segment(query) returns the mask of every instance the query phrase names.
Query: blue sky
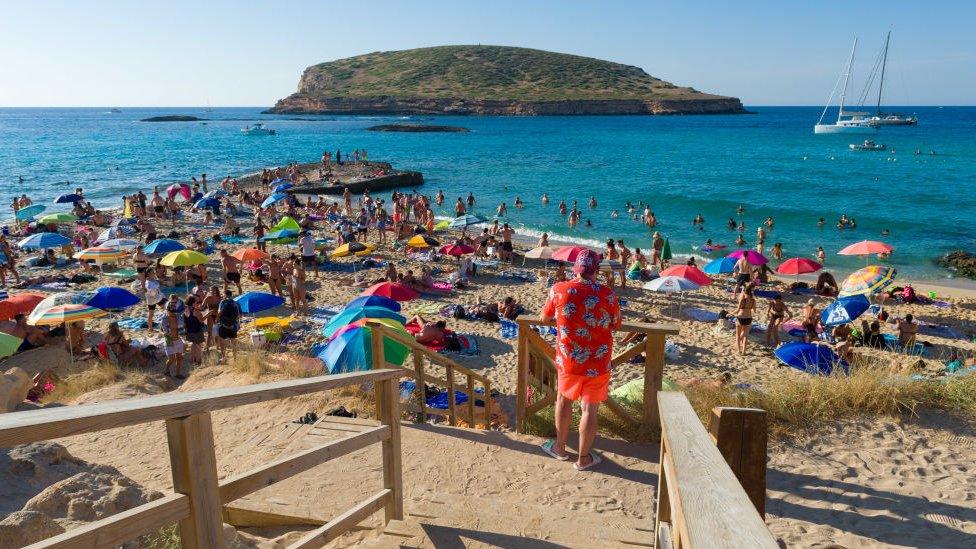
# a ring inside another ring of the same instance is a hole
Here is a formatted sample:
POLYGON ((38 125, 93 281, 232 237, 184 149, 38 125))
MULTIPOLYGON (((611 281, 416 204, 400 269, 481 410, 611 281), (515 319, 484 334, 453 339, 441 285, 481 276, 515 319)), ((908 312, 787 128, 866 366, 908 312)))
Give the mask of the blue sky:
POLYGON ((265 106, 294 91, 301 71, 310 64, 368 52, 450 44, 495 44, 521 46, 585 55, 640 66, 654 76, 709 92, 740 97, 746 105, 822 105, 841 70, 855 33, 862 40, 855 77, 867 73, 889 26, 894 29, 889 69, 890 103, 920 105, 970 105, 976 103, 976 43, 971 27, 976 18, 976 1, 883 2, 641 1, 574 2, 374 1, 317 2, 299 1, 93 1, 0 0, 0 106, 265 106))

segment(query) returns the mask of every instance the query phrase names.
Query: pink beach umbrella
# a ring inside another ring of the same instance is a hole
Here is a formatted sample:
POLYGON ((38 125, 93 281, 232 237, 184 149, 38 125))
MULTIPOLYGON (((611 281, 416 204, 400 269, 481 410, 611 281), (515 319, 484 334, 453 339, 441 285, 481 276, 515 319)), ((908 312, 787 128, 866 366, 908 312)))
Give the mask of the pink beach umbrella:
POLYGON ((753 250, 740 249, 731 253, 725 257, 737 259, 745 255, 748 262, 753 265, 760 265, 765 264, 769 261, 765 256, 753 250))
POLYGON ((864 240, 848 246, 839 251, 838 255, 858 256, 880 254, 889 253, 895 250, 893 247, 883 242, 877 241, 864 240))
POLYGON ((561 261, 571 263, 575 262, 578 255, 589 248, 587 248, 580 246, 564 246, 559 248, 552 254, 551 259, 558 261, 561 261))
POLYGON ((167 188, 167 194, 169 198, 173 198, 178 192, 185 200, 189 200, 191 196, 191 189, 189 185, 185 183, 174 183, 167 188))

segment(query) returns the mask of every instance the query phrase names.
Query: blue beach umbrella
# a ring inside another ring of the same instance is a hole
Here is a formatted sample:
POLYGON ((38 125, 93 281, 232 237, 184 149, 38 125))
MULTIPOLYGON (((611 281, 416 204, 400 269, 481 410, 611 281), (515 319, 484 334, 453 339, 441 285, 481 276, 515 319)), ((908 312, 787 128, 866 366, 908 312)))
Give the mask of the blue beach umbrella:
POLYGON ((864 313, 871 305, 869 299, 861 294, 851 296, 841 297, 825 307, 821 314, 821 324, 824 326, 834 326, 848 323, 856 319, 864 313))
POLYGON ((46 205, 37 204, 33 204, 17 210, 15 217, 16 220, 28 220, 32 219, 46 209, 46 205))
POLYGON ((481 223, 487 222, 487 220, 484 216, 467 214, 462 216, 457 217, 450 221, 448 225, 449 228, 461 228, 481 223))
POLYGON ((283 178, 276 178, 269 183, 270 186, 281 184, 288 182, 288 180, 283 178))
POLYGON ((30 236, 19 241, 17 245, 22 249, 42 249, 59 247, 72 243, 71 239, 57 233, 44 232, 46 233, 37 233, 30 236))
POLYGON ((273 231, 266 234, 267 235, 260 240, 265 241, 273 241, 277 240, 295 238, 299 235, 299 231, 294 230, 290 229, 283 229, 281 230, 273 231))
POLYGON ((163 238, 165 239, 157 239, 151 242, 144 247, 144 253, 152 255, 162 255, 186 249, 186 247, 181 243, 175 240, 163 238))
POLYGON ((828 346, 801 342, 785 343, 775 350, 774 354, 782 363, 793 368, 812 374, 830 375, 834 367, 839 366, 846 374, 848 370, 848 363, 835 354, 828 346))
POLYGON ((275 192, 270 195, 262 202, 261 207, 265 208, 270 206, 275 203, 285 199, 288 195, 282 192, 275 192))
POLYGON ((713 260, 702 267, 702 271, 708 274, 725 274, 733 272, 737 260, 733 258, 725 257, 724 257, 713 260))
POLYGON ((239 305, 242 312, 248 314, 252 314, 277 307, 285 303, 284 298, 268 293, 251 291, 238 296, 234 300, 239 305))
POLYGON ((206 197, 206 196, 202 199, 197 201, 194 205, 195 208, 200 209, 211 209, 219 206, 220 202, 216 198, 212 197, 206 197))
POLYGON ((354 309, 366 307, 383 307, 395 312, 401 311, 401 305, 396 301, 382 296, 372 295, 358 297, 349 302, 344 309, 354 309))
MULTIPOLYGON (((331 374, 368 370, 373 368, 371 341, 372 332, 367 326, 355 327, 340 334, 319 352, 317 357, 323 361, 331 374)), ((409 352, 406 346, 388 338, 384 338, 383 347, 383 353, 385 361, 398 366, 402 365, 409 352)))
POLYGON ((84 302, 86 304, 104 310, 122 309, 134 306, 143 302, 140 298, 131 292, 121 287, 108 286, 99 288, 93 292, 92 296, 84 302))
POLYGON ((337 331, 344 326, 363 318, 388 318, 396 320, 401 323, 405 324, 407 319, 401 315, 384 307, 368 306, 354 309, 346 309, 342 311, 323 327, 322 332, 325 337, 331 337, 337 331))
POLYGON ((73 193, 59 195, 53 202, 59 204, 68 203, 74 203, 82 200, 82 197, 78 195, 73 193))
POLYGON ((288 182, 278 185, 272 189, 274 193, 281 193, 286 190, 293 188, 294 186, 292 183, 288 182))

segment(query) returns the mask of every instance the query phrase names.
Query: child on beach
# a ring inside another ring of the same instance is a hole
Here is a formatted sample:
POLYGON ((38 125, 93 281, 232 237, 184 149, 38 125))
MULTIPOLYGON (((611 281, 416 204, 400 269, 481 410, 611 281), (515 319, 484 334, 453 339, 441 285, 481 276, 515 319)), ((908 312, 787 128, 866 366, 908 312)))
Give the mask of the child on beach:
POLYGON ((165 346, 164 351, 166 358, 166 370, 165 375, 181 380, 187 377, 182 371, 183 363, 184 343, 179 334, 179 323, 176 311, 167 311, 167 316, 165 326, 165 346))

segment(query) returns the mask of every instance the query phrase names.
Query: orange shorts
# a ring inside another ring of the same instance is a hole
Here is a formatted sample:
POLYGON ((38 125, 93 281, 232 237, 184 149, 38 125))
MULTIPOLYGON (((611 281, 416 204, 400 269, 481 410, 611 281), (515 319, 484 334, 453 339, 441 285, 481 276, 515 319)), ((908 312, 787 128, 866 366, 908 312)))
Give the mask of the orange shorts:
POLYGON ((598 404, 604 402, 608 397, 609 389, 610 373, 608 373, 595 377, 558 372, 558 391, 563 397, 573 401, 580 400, 589 404, 598 404))

